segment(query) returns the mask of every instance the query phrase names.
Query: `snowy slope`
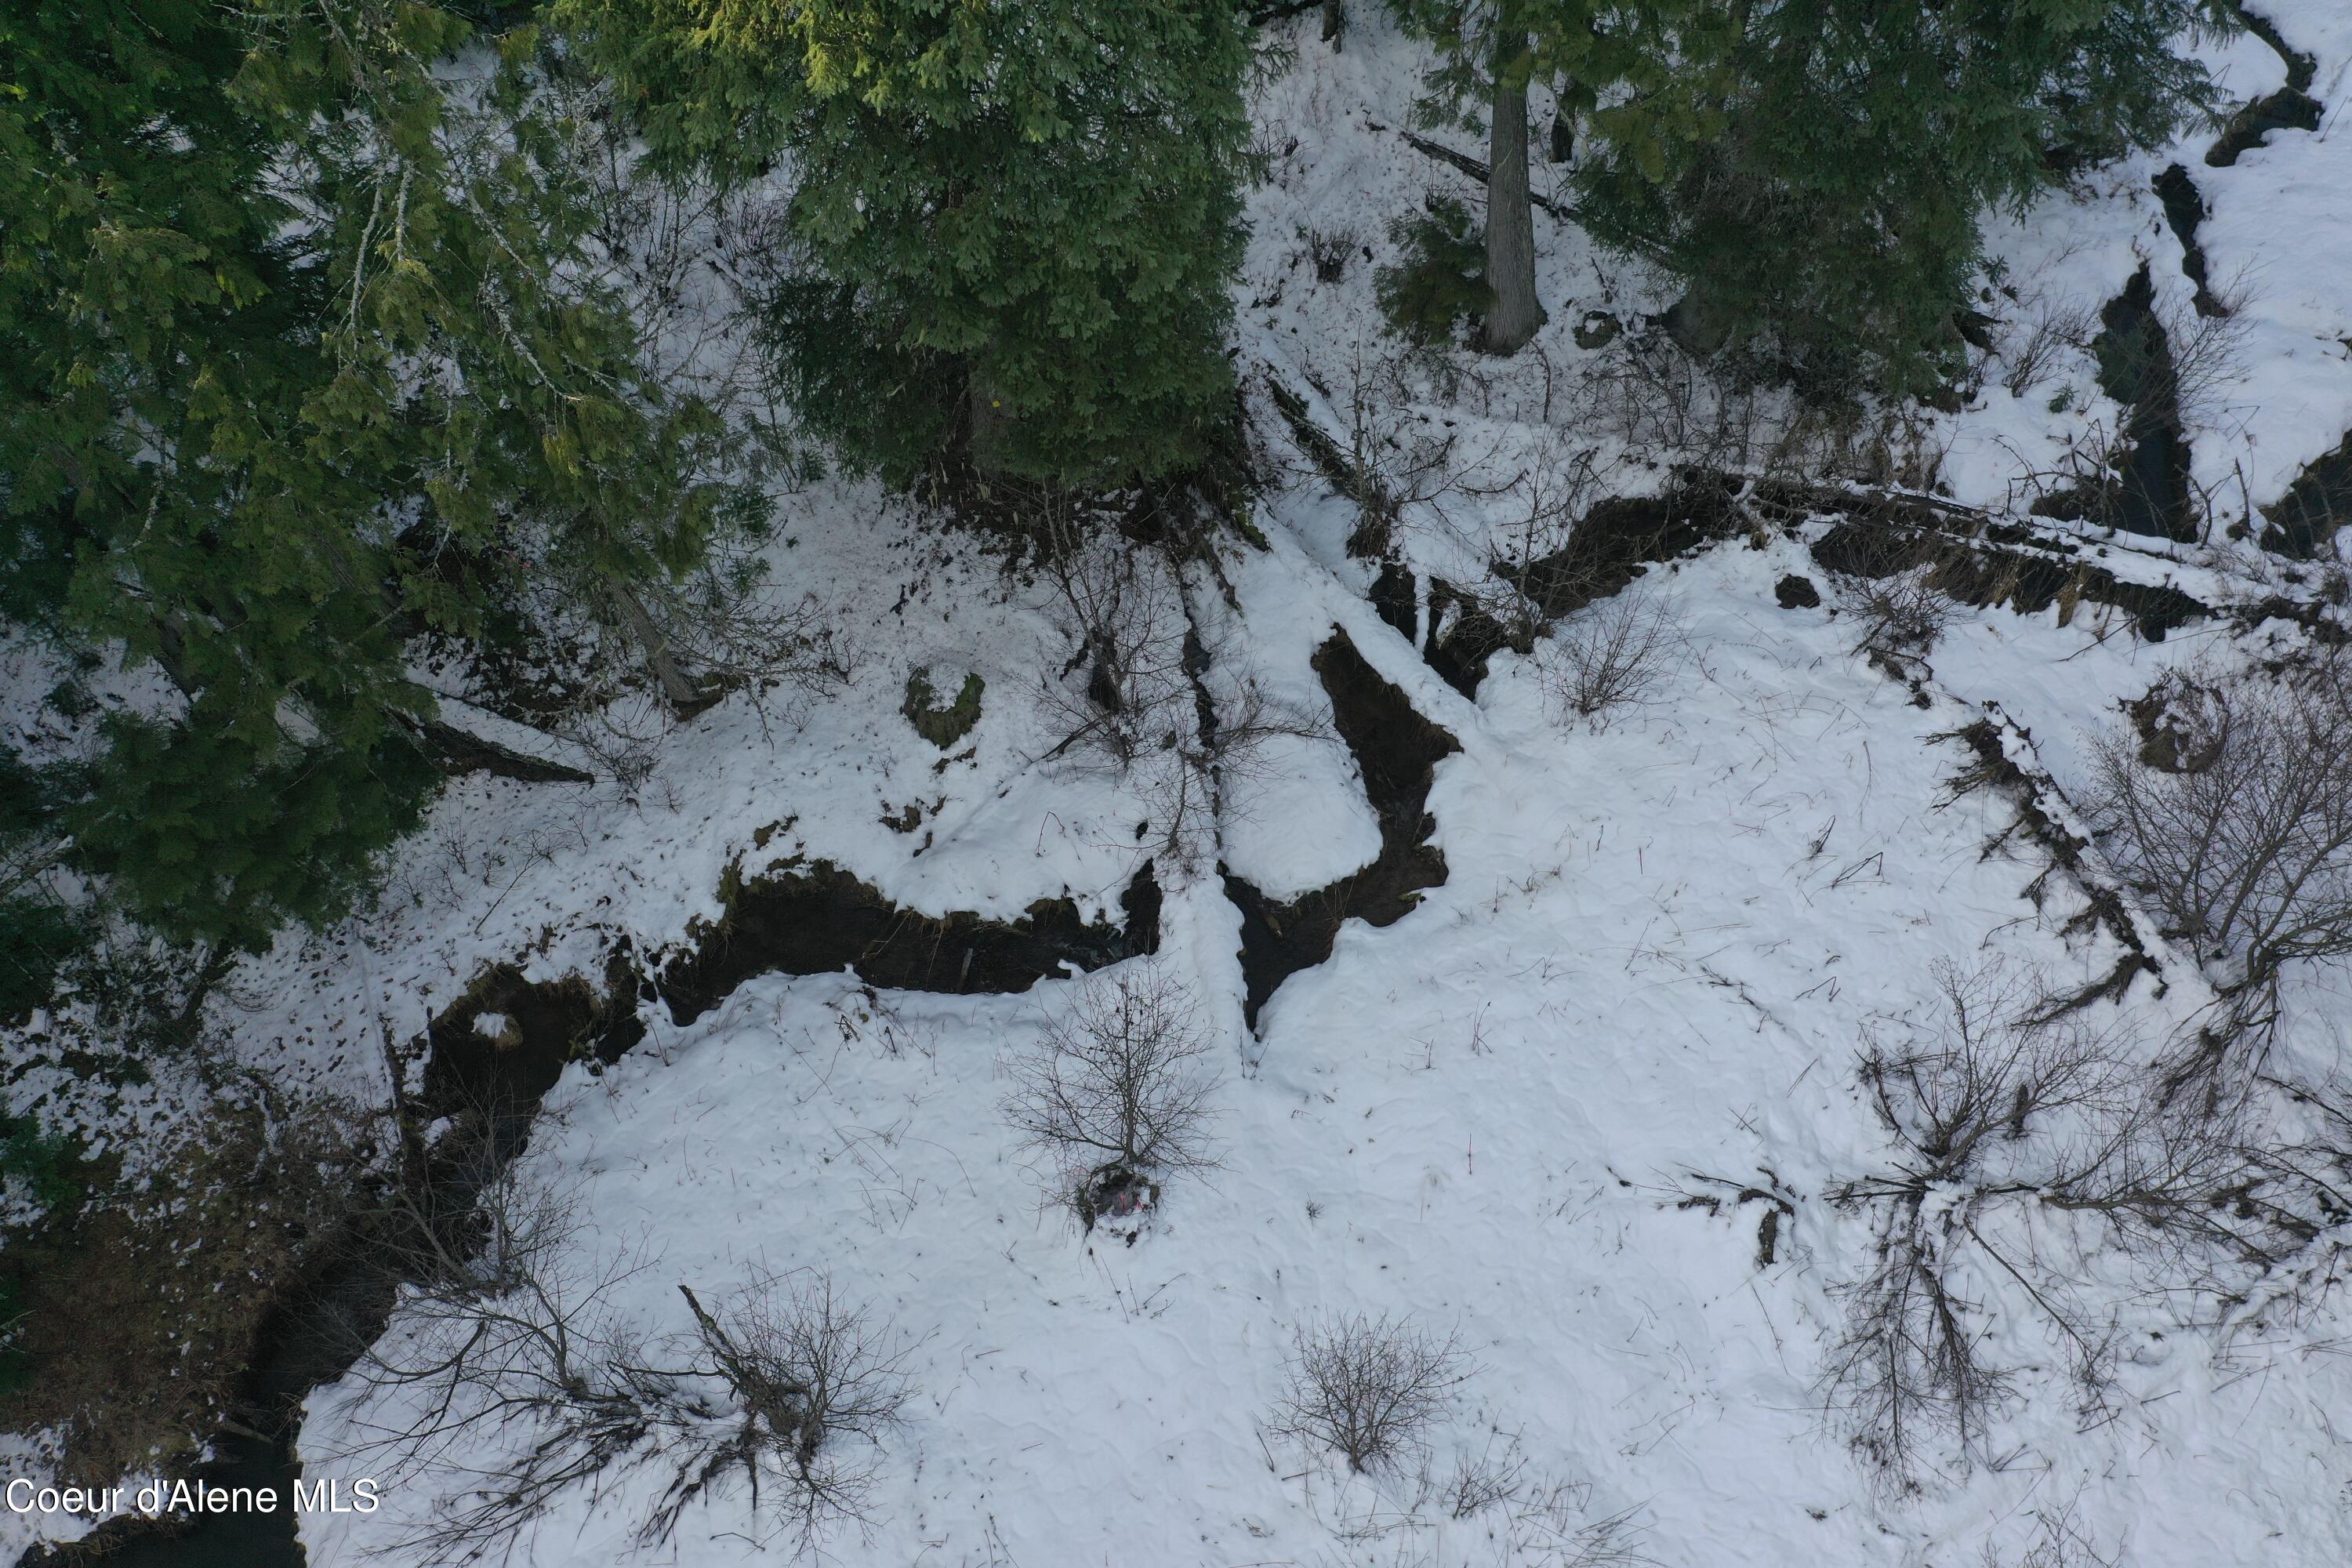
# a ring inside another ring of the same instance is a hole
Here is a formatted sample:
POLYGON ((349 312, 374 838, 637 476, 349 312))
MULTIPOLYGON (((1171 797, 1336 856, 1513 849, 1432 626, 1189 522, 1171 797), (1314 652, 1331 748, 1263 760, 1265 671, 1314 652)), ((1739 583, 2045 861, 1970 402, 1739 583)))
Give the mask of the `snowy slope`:
MULTIPOLYGON (((1013 918, 1045 897, 1108 915, 1149 854, 1167 898, 1158 964, 1193 989, 1218 1044, 1221 1169, 1171 1185, 1163 1213, 1131 1248, 1048 1211, 999 1113, 1003 1060, 1105 974, 1001 997, 866 991, 852 975, 757 977, 688 1026, 649 1005, 646 1043, 599 1076, 575 1065, 550 1098, 520 1174, 591 1214, 576 1268, 638 1267, 614 1300, 650 1336, 686 1330, 677 1285, 718 1298, 761 1269, 820 1271, 903 1332, 916 1396, 880 1459, 870 1528, 828 1540, 832 1560, 858 1564, 1479 1565, 1561 1561, 1421 1497, 1413 1475, 1368 1482, 1266 1431, 1296 1329, 1325 1311, 1399 1312, 1457 1333, 1477 1364, 1431 1461, 1512 1450, 1590 1521, 1627 1515, 1645 1557, 1671 1568, 1939 1568, 2021 1558, 2060 1517, 2105 1560, 2152 1568, 2352 1562, 2352 1455, 2332 1420, 2352 1399, 2340 1315, 2184 1332, 2185 1308, 2073 1258, 2117 1303, 2118 1398, 2107 1419, 2080 1422, 2061 1343, 2026 1310, 1995 1318, 1996 1351, 2020 1379, 1979 1464, 1936 1467, 1907 1494, 1872 1474, 1821 1392, 1825 1343, 1876 1242, 1824 1192, 1894 1158, 1854 1076, 1865 1040, 1929 1015, 1936 965, 2001 963, 2076 986, 2116 963, 2113 936, 2062 932, 2080 897, 2027 898, 2046 863, 2025 839, 1985 853, 2014 812, 1997 794, 1946 789, 1967 756, 1948 735, 1999 705, 2063 788, 2082 783, 2085 741, 2173 663, 2256 652, 2218 618, 2147 644, 2111 616, 1964 611, 1930 657, 1919 696, 1855 656, 1852 617, 1798 538, 1733 540, 1642 579, 1680 629, 1670 672, 1644 705, 1599 726, 1568 718, 1549 684, 1558 650, 1499 657, 1474 700, 1445 684, 1366 601, 1372 568, 1344 552, 1355 512, 1300 464, 1257 511, 1266 542, 1223 563, 1235 602, 1192 584, 1222 694, 1251 682, 1295 725, 1233 781, 1224 820, 1182 853, 1163 845, 1170 800, 1155 776, 1063 752, 1045 684, 1073 651, 1047 586, 870 489, 828 481, 783 497, 776 574, 841 640, 847 679, 761 708, 739 696, 664 738, 645 778, 577 785, 459 780, 394 861, 378 907, 244 967, 216 1005, 245 1064, 371 1101, 383 1096, 382 1036, 412 1037, 494 963, 545 980, 687 944, 728 881, 800 858, 841 865, 909 911, 1013 918), (1448 876, 1395 924, 1344 926, 1329 961, 1290 977, 1249 1029, 1224 867, 1279 900, 1335 881, 1380 852, 1379 826, 1309 659, 1335 629, 1462 749, 1438 765, 1428 804, 1448 876), (987 682, 978 728, 943 753, 898 715, 910 669, 987 682), (1822 607, 1782 609, 1774 585, 1790 573, 1823 583, 1822 607), (1758 1226, 1786 1215, 1768 1265, 1758 1226)), ((1677 453, 1615 417, 1572 331, 1589 310, 1632 319, 1670 302, 1661 285, 1538 216, 1546 331, 1511 363, 1395 363, 1370 296, 1390 220, 1472 183, 1404 142, 1421 58, 1368 14, 1334 56, 1302 26, 1297 63, 1258 101, 1274 169, 1254 197, 1238 360, 1257 400, 1271 375, 1340 431, 1357 413, 1454 446, 1478 481, 1586 452, 1617 494, 1655 491, 1677 453), (1339 280, 1318 279, 1308 241, 1351 245, 1339 280)), ((2352 13, 2336 0, 2270 0, 2281 33, 2315 58, 2324 122, 2210 169, 2205 131, 1992 228, 2021 296, 2005 333, 2043 305, 2097 306, 2147 259, 2161 299, 2188 310, 2180 249, 2149 183, 2176 160, 2197 180, 2212 278, 2244 281, 2244 338, 2191 440, 2198 479, 2259 509, 2352 426, 2352 13)), ((2115 408, 2078 353, 2014 395, 2000 381, 1921 434, 1958 500, 2008 508, 2115 408)), ((572 1498, 517 1544, 515 1563, 740 1564, 768 1557, 742 1494, 721 1489, 658 1551, 632 1542, 660 1474, 645 1468, 572 1498)), ((2118 575, 2245 604, 2291 582, 2249 541, 2095 540, 2118 575)), ((1512 522, 1509 502, 1467 484, 1409 508, 1399 546, 1417 573, 1474 582, 1512 522)), ((456 1481, 413 1475, 379 1514, 304 1519, 313 1564, 428 1563, 402 1536, 456 1481)), ((364 1424, 387 1417, 351 1378, 311 1395, 300 1449, 313 1477, 362 1474, 364 1424)), ((2285 1050, 2312 1077, 2340 1060, 2352 994, 2323 972, 2291 977, 2285 1050)), ((2204 998, 2187 973, 2097 1011, 2150 1050, 2204 998)), ((2276 54, 2244 37, 2217 56, 2233 90, 2259 97, 2284 79, 2276 54)))
MULTIPOLYGON (((1958 704, 1926 710, 1853 658, 1827 612, 1779 610, 1770 584, 1802 558, 1780 547, 1721 552, 1675 574, 1690 652, 1653 712, 1600 733, 1559 725, 1532 664, 1498 671, 1475 710, 1426 679, 1407 689, 1462 739, 1431 800, 1453 875, 1412 916, 1383 931, 1349 927, 1329 965, 1295 977, 1265 1011, 1257 1045, 1231 1031, 1220 1173, 1174 1190, 1164 1220, 1131 1249, 1045 1216, 991 1108, 1004 1089, 994 1063, 1078 982, 985 1002, 900 994, 873 1004, 842 978, 753 981, 712 1016, 553 1095, 529 1174, 574 1193, 595 1217, 595 1263, 646 1262, 627 1306, 648 1328, 668 1321, 678 1280, 717 1291, 756 1268, 817 1268, 918 1336, 910 1425, 892 1444, 873 1535, 836 1544, 845 1563, 1302 1563, 1499 1561, 1482 1523, 1423 1518, 1347 1555, 1349 1521, 1406 1511, 1412 1488, 1353 1481, 1262 1436, 1294 1325, 1328 1309, 1404 1311, 1458 1327, 1480 1365, 1439 1456, 1510 1433, 1542 1471, 1588 1486, 1596 1515, 1635 1508, 1663 1563, 1935 1563, 2018 1537, 2032 1510, 2063 1503, 2084 1532, 2138 1563, 2336 1563, 2352 1546, 2326 1413, 2352 1392, 2342 1360, 2247 1343, 2225 1364, 2150 1305, 2126 1368, 2122 1418, 2080 1436, 2061 1387, 2023 1402, 1994 1442, 2014 1464, 1887 1506, 1825 1424, 1813 1384, 1832 1283, 1864 1266, 1871 1237, 1817 1201, 1823 1186, 1885 1156, 1851 1072, 1864 1031, 1920 1009, 1928 964, 2000 953, 2079 981, 2114 956, 2103 942, 2071 950, 2022 899, 2035 864, 1979 853, 2002 814, 1974 797, 1943 806, 1958 704), (1675 1207, 1707 1178, 1777 1186, 1806 1200, 1773 1266, 1757 1267, 1757 1210, 1675 1207)), ((1411 653, 1280 542, 1243 584, 1244 605, 1275 620, 1339 610, 1377 666, 1410 682, 1411 653)), ((541 1527, 537 1562, 624 1562, 648 1476, 541 1527)), ((1193 881, 1171 898, 1171 959, 1230 987, 1231 915, 1213 883, 1193 881)), ((677 1562, 748 1562, 740 1499, 688 1517, 677 1562)), ((396 1519, 306 1522, 315 1562, 354 1562, 396 1519)), ((315 1395, 304 1452, 331 1455, 353 1389, 315 1395)), ((2028 1324, 2018 1356, 2055 1367, 2028 1324)))

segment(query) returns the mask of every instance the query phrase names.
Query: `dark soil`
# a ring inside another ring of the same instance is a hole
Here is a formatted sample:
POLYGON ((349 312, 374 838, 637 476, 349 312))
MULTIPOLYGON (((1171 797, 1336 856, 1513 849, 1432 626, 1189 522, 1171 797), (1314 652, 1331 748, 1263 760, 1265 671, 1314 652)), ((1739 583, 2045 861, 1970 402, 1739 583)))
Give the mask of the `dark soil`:
POLYGON ((1934 566, 1930 585, 1963 603, 1979 606, 2005 606, 2021 614, 2039 614, 2063 598, 2111 605, 2132 616, 2134 627, 2146 641, 2161 641, 2172 629, 2211 614, 2208 605, 2178 589, 2126 582, 2085 558, 2067 561, 2021 548, 2021 531, 1995 526, 1974 532, 1858 516, 1836 524, 1811 547, 1815 561, 1831 573, 1873 580, 1924 566, 1934 566))
POLYGON ((2280 501, 2263 510, 2265 524, 2260 542, 2265 549, 2298 559, 2311 559, 2332 540, 2337 528, 2352 515, 2352 433, 2348 433, 2342 443, 2307 466, 2280 501))
POLYGON ((1380 825, 1381 849, 1372 863, 1349 876, 1285 904, 1272 900, 1228 871, 1224 887, 1243 916, 1241 957, 1245 984, 1244 1016, 1254 1026, 1261 1007, 1289 975, 1329 958, 1340 923, 1352 917, 1379 927, 1392 923, 1418 904, 1420 891, 1444 883, 1448 871, 1442 853, 1426 842, 1435 828, 1425 805, 1436 762, 1460 750, 1455 738, 1412 710, 1403 694, 1372 669, 1344 634, 1337 634, 1318 649, 1312 662, 1333 705, 1336 728, 1354 756, 1380 825))
POLYGON ((1065 964, 1088 971, 1159 949, 1160 892, 1148 862, 1123 895, 1124 925, 1082 921, 1071 900, 1040 900, 1018 921, 996 922, 965 911, 934 919, 899 909, 871 887, 830 863, 821 861, 781 871, 740 888, 719 923, 704 933, 696 949, 672 957, 660 970, 654 986, 680 1026, 702 1016, 748 978, 767 973, 824 973, 850 969, 876 986, 946 993, 1010 993, 1024 991, 1041 978, 1065 973, 1065 964))
POLYGON ((2173 163, 2154 180, 2154 189, 2164 208, 2168 224, 2183 248, 2182 273, 2194 285, 2194 307, 2201 316, 2221 317, 2230 314, 2226 307, 2210 291, 2208 261, 2198 237, 2198 229, 2209 213, 2191 175, 2184 165, 2173 163))

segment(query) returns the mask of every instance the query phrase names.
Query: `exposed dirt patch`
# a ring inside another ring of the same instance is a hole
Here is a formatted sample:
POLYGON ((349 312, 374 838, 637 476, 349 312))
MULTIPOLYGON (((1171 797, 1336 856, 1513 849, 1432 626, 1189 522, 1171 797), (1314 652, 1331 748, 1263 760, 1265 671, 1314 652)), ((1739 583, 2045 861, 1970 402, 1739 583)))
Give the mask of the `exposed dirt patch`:
POLYGON ((860 879, 827 861, 782 869, 738 889, 720 921, 702 933, 697 947, 667 960, 654 984, 680 1026, 701 1016, 746 979, 767 973, 826 973, 852 968, 869 984, 881 987, 952 993, 1024 992, 1040 978, 1063 973, 1066 963, 1086 971, 1158 950, 1160 893, 1149 863, 1122 895, 1123 925, 1082 921, 1070 899, 1040 900, 1020 921, 1000 923, 963 911, 935 919, 900 909, 860 879))
POLYGON ((1264 1004, 1289 975, 1329 958, 1341 922, 1354 917, 1378 927, 1394 922, 1416 905, 1422 889, 1444 884, 1448 871, 1442 852, 1426 842, 1436 826, 1425 807, 1435 763, 1460 749, 1455 738, 1415 711, 1402 693, 1371 668, 1344 634, 1336 635, 1318 649, 1312 662, 1333 705, 1336 728, 1355 758, 1380 826, 1381 850, 1370 866, 1289 902, 1276 902, 1227 871, 1225 889, 1243 916, 1241 958, 1245 984, 1244 1016, 1253 1026, 1264 1004))
POLYGON ((2041 548, 2025 548, 2030 535, 2012 525, 1973 526, 1965 519, 1940 520, 1936 525, 1872 517, 1851 517, 1834 525, 1811 547, 1815 561, 1832 573, 1874 580, 1930 565, 1929 585, 1962 603, 2035 616, 2058 604, 2068 620, 2082 601, 2113 605, 2131 616, 2135 629, 2147 641, 2161 641, 2172 629, 2211 614, 2202 602, 2173 587, 2129 583, 2087 559, 2059 560, 2059 548, 2036 540, 2041 548))
MULTIPOLYGON (((1658 497, 1609 498, 1594 504, 1577 523, 1565 548, 1524 564, 1496 567, 1549 621, 1622 591, 1650 563, 1669 561, 1741 531, 1746 521, 1737 501, 1744 482, 1732 475, 1690 469, 1658 497)), ((1495 652, 1514 643, 1513 633, 1465 593, 1441 581, 1433 583, 1423 658, 1448 684, 1473 697, 1495 652)))
POLYGON ((2298 559, 2310 559, 2332 541, 2337 529, 2352 515, 2352 432, 2333 450, 2307 465, 2281 500, 2263 511, 2266 522, 2260 542, 2263 548, 2298 559))

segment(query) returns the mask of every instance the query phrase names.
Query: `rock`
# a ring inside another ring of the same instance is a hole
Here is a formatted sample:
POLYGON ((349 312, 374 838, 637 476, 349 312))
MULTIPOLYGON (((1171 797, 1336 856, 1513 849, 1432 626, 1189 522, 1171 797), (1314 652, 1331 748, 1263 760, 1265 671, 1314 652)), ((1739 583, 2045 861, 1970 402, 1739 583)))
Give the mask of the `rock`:
POLYGON ((1622 326, 1617 318, 1607 312, 1596 310, 1586 311, 1573 330, 1574 341, 1579 348, 1588 350, 1601 348, 1616 339, 1622 331, 1622 326))
POLYGON ((1692 357, 1705 360, 1725 345, 1730 335, 1728 323, 1722 321, 1700 300, 1696 289, 1686 293, 1664 312, 1661 323, 1672 341, 1692 357))

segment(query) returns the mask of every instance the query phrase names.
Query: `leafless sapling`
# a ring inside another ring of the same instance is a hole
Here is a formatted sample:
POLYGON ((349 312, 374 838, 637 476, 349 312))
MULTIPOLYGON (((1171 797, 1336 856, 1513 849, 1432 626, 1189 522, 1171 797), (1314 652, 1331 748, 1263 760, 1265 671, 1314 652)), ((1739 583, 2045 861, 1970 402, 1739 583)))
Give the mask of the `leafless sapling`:
POLYGON ((1660 600, 1630 589, 1591 605, 1562 625, 1555 635, 1559 664, 1553 679, 1554 694, 1565 709, 1590 721, 1601 723, 1612 710, 1645 702, 1668 675, 1682 641, 1680 627, 1668 605, 1660 600))
POLYGON ((679 1287, 696 1325, 691 1345, 696 1363, 688 1375, 721 1383, 727 1392, 691 1424, 677 1423, 672 1480, 640 1534, 649 1544, 668 1539, 683 1509, 731 1473, 742 1476, 755 1515, 773 1516, 803 1548, 838 1524, 868 1522, 873 1479, 884 1439, 902 1424, 901 1411, 912 1393, 905 1364, 914 1346, 869 1310, 845 1301, 826 1275, 762 1272, 713 1310, 683 1283, 679 1287))
POLYGON ((1428 1429, 1451 1409, 1460 1387, 1474 1372, 1456 1333, 1439 1334, 1400 1317, 1355 1314, 1332 1315, 1301 1328, 1297 1334, 1286 1388, 1269 1426, 1271 1432, 1337 1452, 1356 1474, 1381 1473, 1423 1449, 1428 1429))
POLYGON ((1832 1186, 1830 1203, 1874 1215, 1877 1254, 1870 1272, 1843 1289, 1847 1309, 1825 1367, 1832 1400, 1850 1419, 1857 1446, 1900 1482, 1929 1458, 1931 1435, 1955 1438, 1963 1462, 1981 1450, 1989 1423, 2013 1390, 2012 1369, 1992 1358, 1989 1331, 1996 1310, 2041 1320, 2068 1357, 2085 1420, 2106 1417, 2121 1297, 2096 1298, 2074 1283, 2086 1248, 2107 1247, 2139 1269, 2151 1294, 2218 1300, 2305 1252, 2324 1225, 2327 1196, 2308 1157, 2267 1151, 2249 1100, 2189 1110, 2167 1093, 2126 1023, 2095 1026, 2083 1011, 2051 1009, 2037 982, 1995 964, 1969 973, 1948 965, 1938 971, 1939 1012, 1901 1039, 1872 1039, 1864 1052, 1860 1080, 1897 1150, 1885 1169, 1832 1186))
POLYGON ((1154 963, 1139 960, 1083 984, 1072 1007, 1049 1018, 1035 1044, 1008 1058, 1006 1068, 1013 1085, 1003 1102, 1003 1113, 1027 1149, 1048 1162, 1057 1194, 1089 1231, 1100 1218, 1137 1218, 1153 1206, 1166 1178, 1215 1167, 1215 1096, 1223 1078, 1213 1066, 1214 1042, 1200 1023, 1196 1005, 1174 973, 1154 963))
POLYGON ((2169 678, 2138 707, 2147 725, 2145 738, 2113 731, 2094 743, 2087 814, 2122 874, 2158 911, 2167 935, 2184 941, 2207 961, 2228 966, 2224 988, 2241 992, 2265 987, 2289 960, 2340 958, 2352 952, 2352 658, 2332 649, 2273 674, 2169 678))

